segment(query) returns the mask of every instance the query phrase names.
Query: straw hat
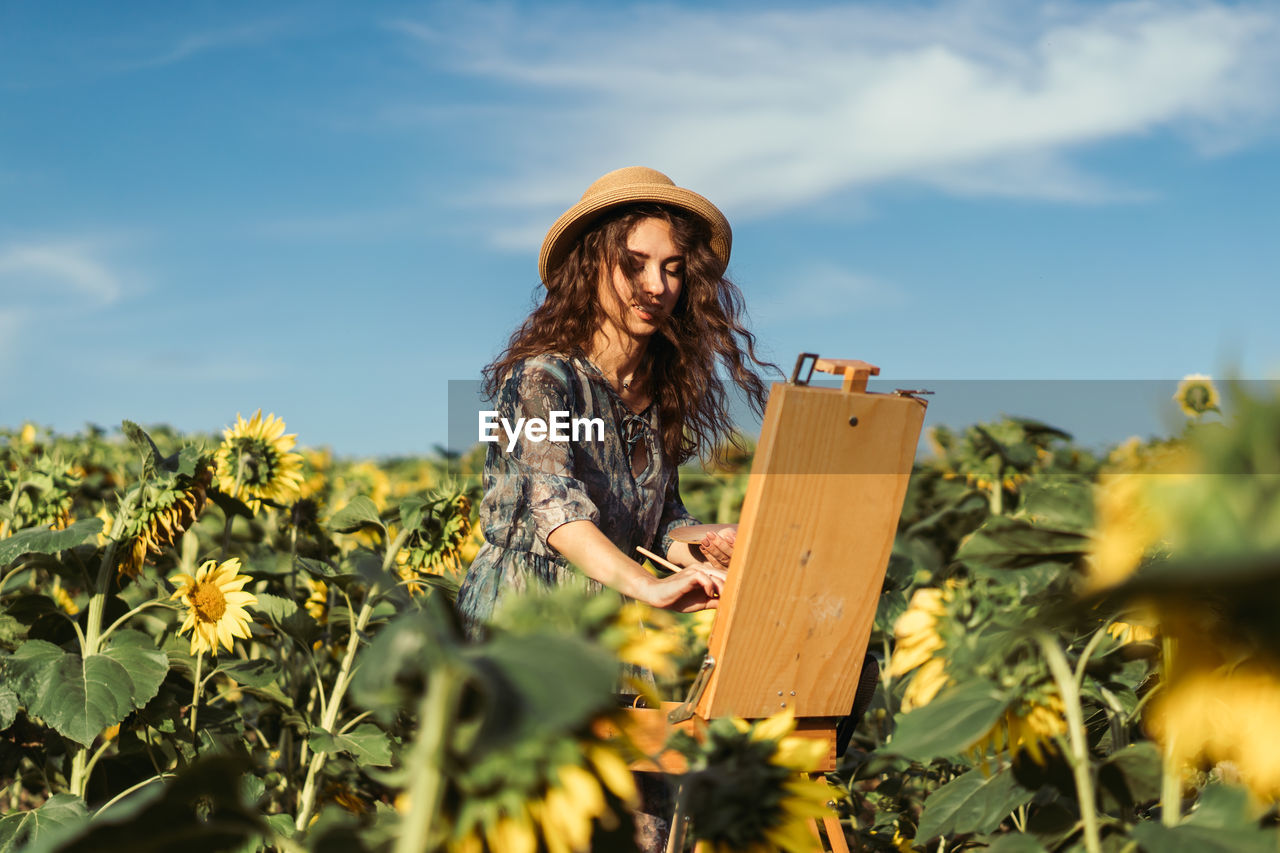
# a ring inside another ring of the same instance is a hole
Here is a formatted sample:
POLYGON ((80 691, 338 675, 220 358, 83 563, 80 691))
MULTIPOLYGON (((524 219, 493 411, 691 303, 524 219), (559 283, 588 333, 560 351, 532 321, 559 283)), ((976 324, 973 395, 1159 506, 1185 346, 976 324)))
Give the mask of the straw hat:
POLYGON ((551 273, 563 262, 575 240, 590 227, 600 213, 622 205, 648 202, 670 205, 691 213, 705 221, 711 232, 710 246, 721 262, 721 272, 727 267, 731 248, 732 236, 729 224, 722 213, 703 196, 678 186, 665 174, 645 167, 627 167, 607 173, 590 185, 579 202, 569 209, 552 225, 543 243, 539 261, 539 273, 545 285, 551 273))

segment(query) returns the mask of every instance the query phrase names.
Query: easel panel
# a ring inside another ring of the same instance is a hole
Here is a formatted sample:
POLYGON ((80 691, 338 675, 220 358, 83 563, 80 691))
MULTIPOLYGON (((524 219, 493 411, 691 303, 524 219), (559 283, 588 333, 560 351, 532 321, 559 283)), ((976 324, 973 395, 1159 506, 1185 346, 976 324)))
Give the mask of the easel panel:
POLYGON ((800 717, 841 717, 850 709, 909 478, 925 406, 912 398, 789 385, 774 385, 748 487, 729 576, 708 648, 717 665, 696 710, 704 719, 727 715, 763 718, 787 706, 800 717))

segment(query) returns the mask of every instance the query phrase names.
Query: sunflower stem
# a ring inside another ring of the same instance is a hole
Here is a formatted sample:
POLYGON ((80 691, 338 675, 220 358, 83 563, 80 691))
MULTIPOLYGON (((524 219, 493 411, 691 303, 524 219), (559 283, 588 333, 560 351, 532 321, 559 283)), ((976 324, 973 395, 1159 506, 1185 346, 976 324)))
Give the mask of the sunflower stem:
MULTIPOLYGON (((119 539, 125 528, 125 519, 131 512, 141 489, 131 499, 121 506, 113 523, 109 542, 105 549, 96 580, 94 593, 91 597, 87 614, 85 632, 80 636, 82 661, 98 653, 103 637, 101 632, 106 600, 115 563, 115 555, 119 539)), ((69 792, 84 799, 89 776, 88 747, 77 745, 73 754, 69 785, 69 792)))
MULTIPOLYGON (((1161 797, 1160 797, 1162 825, 1173 827, 1179 822, 1181 815, 1181 788, 1180 771, 1175 758, 1176 754, 1174 750, 1175 736, 1169 727, 1165 733, 1165 742, 1163 746, 1161 797)), ((1167 634, 1162 634, 1162 652, 1160 688, 1167 688, 1174 654, 1174 642, 1167 634)))
POLYGON ((1037 639, 1052 673, 1063 702, 1068 730, 1068 757, 1076 785, 1086 850, 1090 853, 1102 853, 1094 784, 1083 719, 1080 688, 1063 651, 1055 637, 1045 632, 1037 632, 1037 639))
POLYGON ((461 694, 462 682, 448 665, 442 665, 432 674, 428 688, 419 705, 417 731, 406 765, 415 769, 408 791, 409 808, 394 849, 395 853, 421 853, 428 849, 428 839, 444 794, 443 771, 448 732, 454 719, 461 694))
POLYGON ((203 649, 196 655, 196 664, 193 682, 193 693, 191 707, 190 729, 197 756, 199 752, 199 741, 197 735, 197 718, 202 687, 203 649))
POLYGON ((229 512, 224 512, 225 519, 222 540, 220 563, 226 560, 229 549, 231 531, 234 520, 234 514, 229 512))
MULTIPOLYGON (((333 732, 339 710, 351 679, 352 669, 360 638, 366 627, 379 597, 380 587, 376 581, 369 589, 357 618, 350 631, 346 651, 329 697, 323 711, 321 727, 328 732, 333 732)), ((304 831, 314 808, 319 776, 327 759, 327 753, 317 752, 312 758, 299 803, 299 809, 295 825, 297 831, 304 831)), ((390 571, 396 555, 412 531, 405 529, 400 532, 387 549, 382 566, 384 574, 390 571)))

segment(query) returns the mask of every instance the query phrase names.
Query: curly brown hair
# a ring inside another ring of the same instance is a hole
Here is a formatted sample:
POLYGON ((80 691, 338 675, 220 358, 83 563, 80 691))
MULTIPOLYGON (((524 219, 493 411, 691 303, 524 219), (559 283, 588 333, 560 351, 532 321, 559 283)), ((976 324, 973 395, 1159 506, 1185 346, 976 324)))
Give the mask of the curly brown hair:
POLYGON ((739 288, 723 274, 723 263, 710 248, 710 230, 703 219, 664 204, 637 204, 611 209, 577 241, 563 262, 549 274, 545 298, 512 335, 503 353, 483 370, 485 395, 496 399, 502 380, 517 362, 546 353, 586 357, 593 335, 607 317, 597 295, 601 273, 619 266, 628 273, 638 294, 640 288, 628 261, 627 240, 638 223, 651 217, 669 223, 672 241, 684 257, 684 280, 675 308, 650 339, 646 356, 650 388, 660 416, 663 453, 681 464, 696 456, 717 461, 725 442, 742 447, 730 417, 728 392, 715 374, 719 363, 758 416, 763 414, 768 389, 753 367, 779 369, 756 356, 755 337, 743 326, 744 302, 739 288))

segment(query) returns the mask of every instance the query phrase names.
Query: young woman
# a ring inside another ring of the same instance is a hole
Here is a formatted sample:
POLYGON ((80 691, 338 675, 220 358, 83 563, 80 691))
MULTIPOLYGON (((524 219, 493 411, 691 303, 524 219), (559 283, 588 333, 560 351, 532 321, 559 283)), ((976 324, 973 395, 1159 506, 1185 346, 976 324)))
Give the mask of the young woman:
POLYGON ((486 393, 511 425, 521 417, 551 423, 554 412, 570 419, 600 419, 605 429, 567 442, 537 440, 521 430, 509 452, 506 434, 488 447, 480 519, 485 539, 459 592, 458 608, 469 633, 477 636, 503 598, 536 586, 586 583, 593 591, 605 586, 654 606, 687 612, 715 607, 733 545, 732 533, 709 537, 697 547, 671 541, 674 528, 698 523, 680 502, 677 466, 697 454, 711 455, 731 434, 727 393, 716 373, 718 366, 758 412, 763 412, 767 390, 754 368, 772 366, 756 358, 753 336, 742 326, 742 294, 725 276, 731 245, 730 224, 713 204, 652 169, 631 166, 603 176, 549 229, 538 264, 547 295, 484 372, 486 393), (659 579, 644 569, 636 546, 646 547, 686 570, 659 579))

